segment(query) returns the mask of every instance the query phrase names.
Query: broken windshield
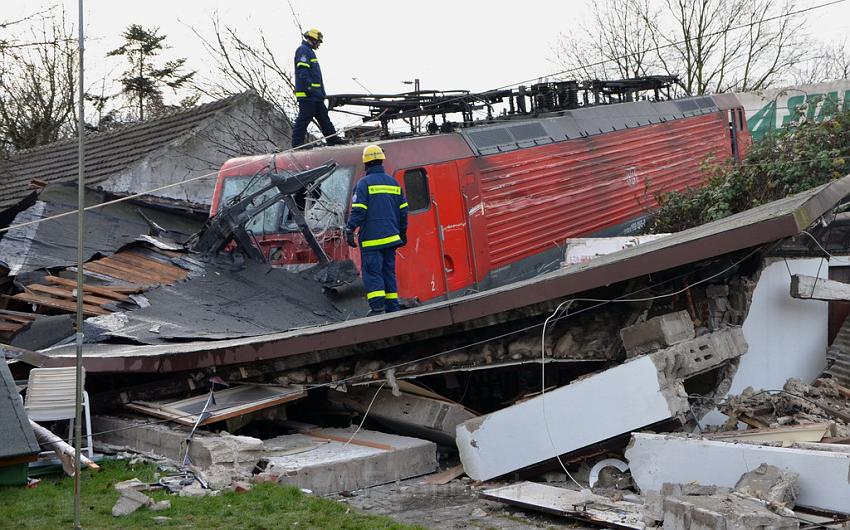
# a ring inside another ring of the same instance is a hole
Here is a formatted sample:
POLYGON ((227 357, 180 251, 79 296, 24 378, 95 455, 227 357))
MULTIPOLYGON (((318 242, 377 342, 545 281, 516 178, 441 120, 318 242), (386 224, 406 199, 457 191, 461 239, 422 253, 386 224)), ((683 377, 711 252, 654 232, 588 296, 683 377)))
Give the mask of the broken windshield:
MULTIPOLYGON (((330 228, 344 226, 351 180, 354 170, 353 166, 339 166, 314 189, 310 189, 307 194, 297 197, 297 202, 305 211, 305 218, 310 229, 315 233, 320 233, 330 228)), ((299 231, 285 204, 281 200, 253 218, 246 225, 247 230, 257 235, 299 231)), ((219 210, 238 194, 247 196, 267 185, 269 181, 266 175, 255 178, 253 176, 231 177, 224 179, 221 199, 219 203, 219 210)), ((276 194, 277 190, 273 188, 254 199, 251 204, 258 206, 276 194)))

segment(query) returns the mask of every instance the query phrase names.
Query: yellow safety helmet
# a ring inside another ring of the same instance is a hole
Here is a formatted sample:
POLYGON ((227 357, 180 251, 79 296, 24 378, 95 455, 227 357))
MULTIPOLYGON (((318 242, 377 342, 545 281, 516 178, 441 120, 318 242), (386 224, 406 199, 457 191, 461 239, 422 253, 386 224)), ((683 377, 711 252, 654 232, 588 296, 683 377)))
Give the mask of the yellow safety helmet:
POLYGON ((304 37, 313 39, 319 42, 323 42, 323 36, 322 32, 317 29, 313 28, 314 29, 310 29, 303 34, 304 37))
POLYGON ((374 145, 369 145, 364 148, 362 156, 362 160, 364 164, 372 161, 379 160, 385 160, 386 158, 384 153, 380 146, 372 144, 374 145))

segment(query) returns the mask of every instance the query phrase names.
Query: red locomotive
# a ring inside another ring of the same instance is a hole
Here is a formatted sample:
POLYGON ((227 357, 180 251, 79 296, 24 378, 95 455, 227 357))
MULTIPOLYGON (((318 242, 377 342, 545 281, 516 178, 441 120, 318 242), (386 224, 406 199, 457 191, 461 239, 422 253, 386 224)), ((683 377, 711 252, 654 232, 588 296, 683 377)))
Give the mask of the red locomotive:
MULTIPOLYGON (((610 84, 599 84, 584 92, 584 105, 579 105, 575 83, 549 83, 525 89, 481 94, 418 93, 402 96, 331 96, 331 105, 367 104, 388 135, 388 119, 407 119, 414 127, 422 115, 435 116, 428 133, 368 142, 380 144, 387 156, 385 167, 402 185, 409 202, 408 244, 398 251, 399 297, 425 302, 498 286, 557 268, 561 260, 563 240, 573 237, 626 235, 641 232, 656 205, 656 194, 702 185, 700 166, 706 159, 740 159, 751 142, 742 107, 734 95, 727 94, 655 101, 664 83, 652 78, 649 85, 628 80, 610 84), (473 121, 471 112, 507 98, 511 106, 502 116, 473 121), (436 125, 436 117, 450 111, 464 114, 464 123, 436 125), (655 100, 639 100, 639 90, 655 89, 655 100), (616 98, 625 102, 601 104, 616 98)), ((365 143, 232 159, 221 166, 211 207, 214 215, 229 198, 258 183, 257 174, 265 168, 295 173, 332 161, 338 163, 332 174, 300 198, 300 205, 312 233, 330 259, 359 261, 359 253, 345 245, 340 228, 349 210, 351 189, 363 172, 360 158, 365 143)), ((286 203, 280 202, 251 220, 245 227, 270 264, 282 266, 316 263, 318 257, 295 224, 286 203)))

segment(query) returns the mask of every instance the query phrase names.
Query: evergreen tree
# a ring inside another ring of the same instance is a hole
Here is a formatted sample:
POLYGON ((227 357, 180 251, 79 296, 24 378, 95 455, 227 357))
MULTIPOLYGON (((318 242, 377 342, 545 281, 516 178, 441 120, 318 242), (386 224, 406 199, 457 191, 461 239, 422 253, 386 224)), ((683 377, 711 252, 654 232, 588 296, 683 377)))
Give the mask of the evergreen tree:
POLYGON ((122 46, 109 52, 107 56, 125 56, 131 65, 120 80, 123 87, 122 92, 138 104, 139 120, 144 120, 145 102, 150 99, 161 99, 163 85, 176 90, 191 80, 195 72, 182 73, 187 59, 181 58, 166 62, 162 67, 156 67, 154 60, 166 47, 163 43, 167 35, 160 35, 158 27, 147 29, 137 24, 131 24, 122 35, 125 41, 122 46))

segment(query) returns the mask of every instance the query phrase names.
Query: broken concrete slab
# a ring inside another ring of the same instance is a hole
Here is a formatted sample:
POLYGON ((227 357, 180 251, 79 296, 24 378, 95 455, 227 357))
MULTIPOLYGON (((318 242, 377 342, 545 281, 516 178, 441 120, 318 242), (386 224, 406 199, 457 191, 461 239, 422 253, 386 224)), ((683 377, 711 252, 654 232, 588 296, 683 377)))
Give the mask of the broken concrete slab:
POLYGON ((667 497, 663 501, 663 530, 741 530, 764 529, 779 530, 799 528, 799 522, 796 518, 783 516, 770 511, 762 502, 734 494, 726 495, 667 497))
POLYGON ((791 276, 790 294, 793 298, 804 299, 810 299, 826 301, 850 301, 850 284, 827 279, 795 274, 791 276))
POLYGON ((762 464, 757 468, 744 474, 735 485, 736 492, 768 502, 779 504, 790 508, 794 506, 799 492, 799 473, 783 470, 767 464, 762 464))
POLYGON ((634 433, 626 454, 635 483, 642 492, 659 491, 664 483, 684 483, 695 481, 701 484, 734 487, 742 475, 764 463, 799 474, 799 494, 796 504, 807 507, 846 513, 850 511, 847 500, 850 496, 850 453, 726 442, 672 435, 660 435, 645 433, 634 433))
POLYGON ((436 445, 429 441, 361 429, 351 443, 336 440, 349 440, 354 433, 354 429, 318 429, 308 434, 296 434, 282 436, 265 441, 268 453, 259 464, 266 467, 257 478, 261 481, 271 478, 279 483, 308 489, 319 496, 345 491, 352 491, 434 472, 437 468, 436 445))
MULTIPOLYGON (((195 432, 189 447, 189 456, 192 464, 204 471, 210 482, 211 487, 218 488, 226 486, 235 478, 248 475, 259 460, 263 453, 263 443, 260 439, 244 436, 235 436, 225 432, 217 434, 199 430, 195 432)), ((190 431, 187 427, 173 425, 153 424, 146 420, 115 416, 99 415, 92 418, 93 430, 104 433, 100 436, 100 442, 129 447, 141 452, 148 452, 177 461, 182 461, 186 440, 190 431)))
POLYGON ((457 443, 461 460, 468 475, 475 480, 487 480, 591 445, 666 420, 684 417, 691 410, 681 380, 718 366, 744 353, 746 347, 741 329, 733 328, 696 338, 649 355, 638 358, 512 406, 465 422, 457 427, 457 443))
POLYGON ((480 495, 482 498, 542 512, 576 519, 614 528, 633 529, 645 529, 642 505, 628 502, 614 501, 606 497, 594 494, 588 491, 578 491, 531 482, 522 482, 507 486, 483 491, 480 495))
POLYGON ((139 508, 153 505, 153 500, 149 497, 131 488, 126 488, 121 491, 121 495, 116 503, 113 507, 111 512, 114 517, 120 517, 128 515, 138 510, 139 508))
POLYGON ((694 338, 695 334, 693 321, 687 311, 680 311, 655 317, 643 322, 623 328, 620 333, 627 356, 632 357, 674 345, 694 338))
POLYGON ((161 501, 155 502, 150 506, 150 511, 161 511, 166 510, 171 508, 171 500, 162 500, 161 501))
POLYGON ((148 489, 148 485, 136 478, 127 480, 116 483, 113 487, 118 491, 123 491, 127 489, 132 489, 138 491, 148 489))
POLYGON ((330 391, 328 395, 329 400, 361 413, 369 412, 369 418, 389 427, 393 430, 401 433, 423 438, 447 445, 454 445, 456 429, 459 424, 477 416, 461 405, 449 401, 403 392, 397 397, 388 389, 381 389, 377 394, 375 389, 367 387, 350 387, 347 392, 330 391))

